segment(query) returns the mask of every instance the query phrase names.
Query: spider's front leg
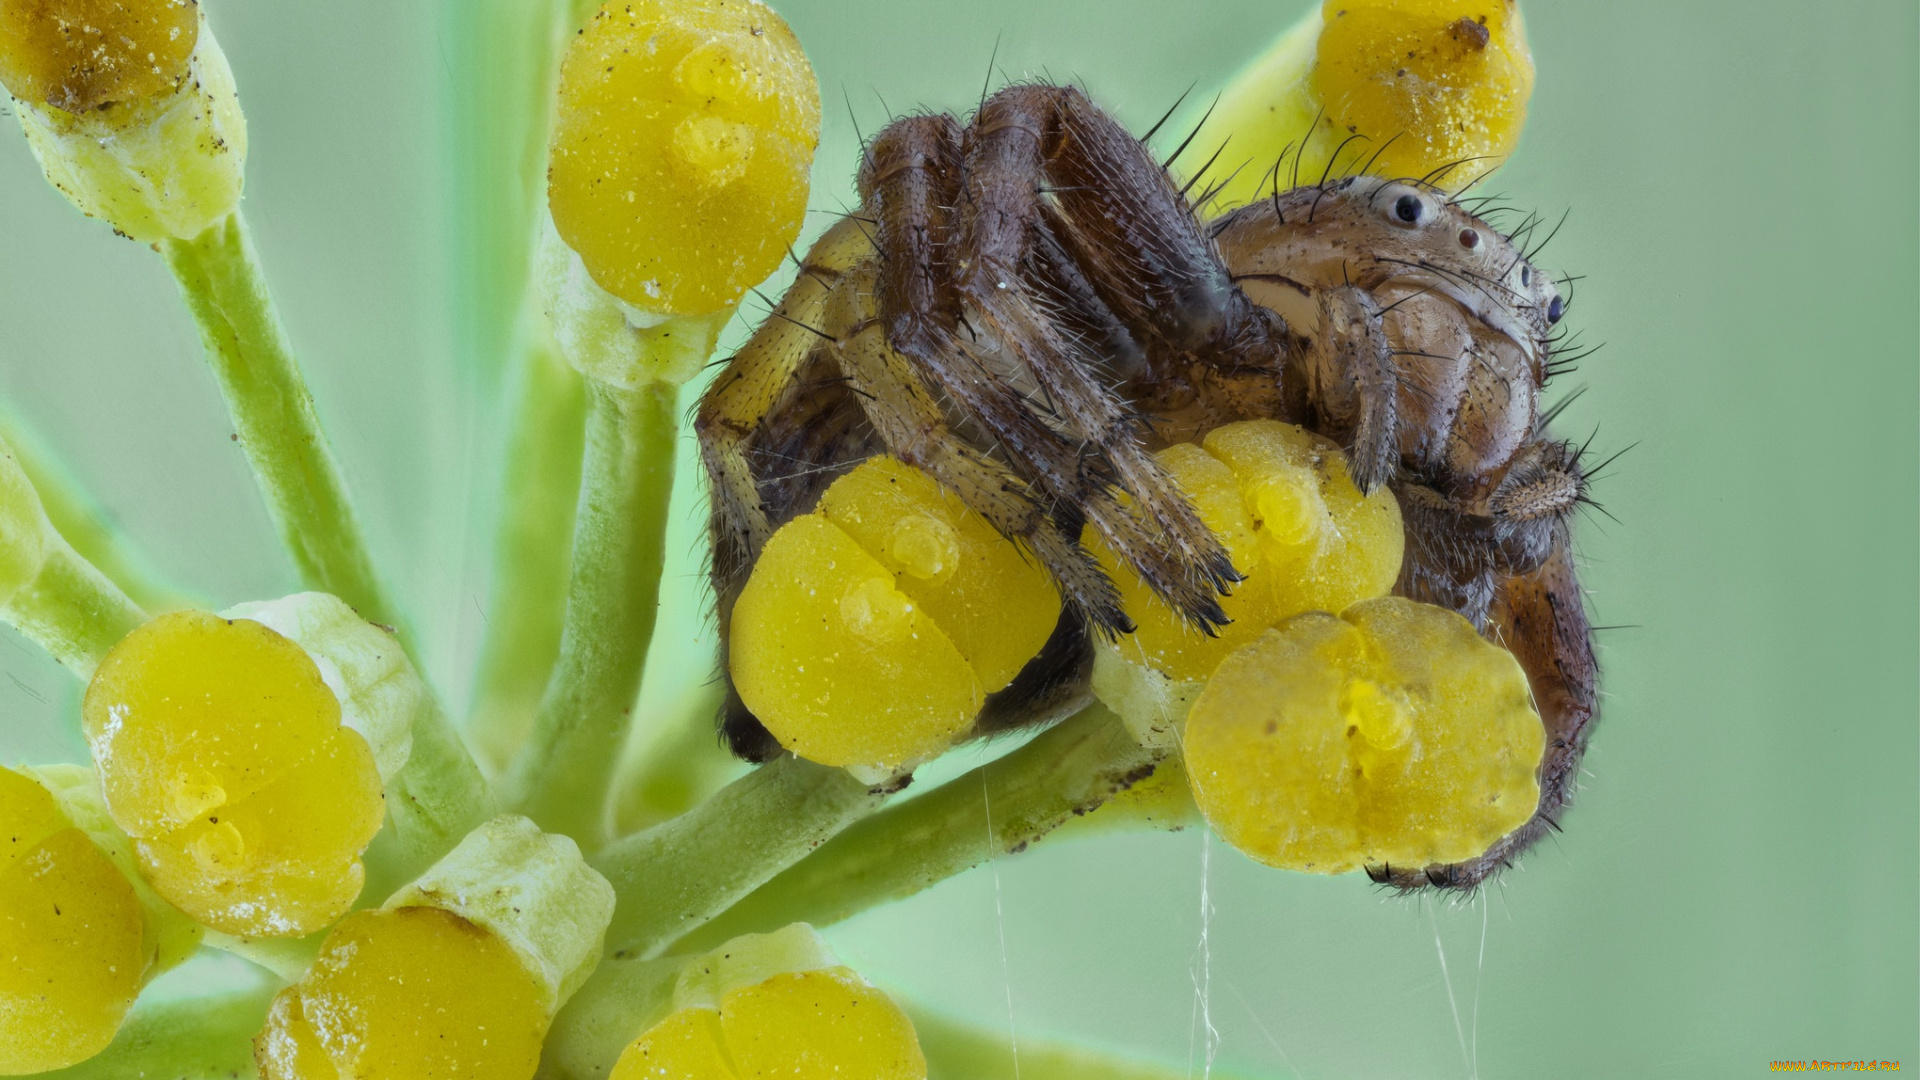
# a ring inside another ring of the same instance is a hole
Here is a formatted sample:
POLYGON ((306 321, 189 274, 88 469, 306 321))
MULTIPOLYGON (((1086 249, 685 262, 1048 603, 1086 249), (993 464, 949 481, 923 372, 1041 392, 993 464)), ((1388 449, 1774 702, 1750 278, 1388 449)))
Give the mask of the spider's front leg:
POLYGON ((1075 89, 1028 84, 1005 89, 984 104, 965 136, 959 223, 950 260, 954 290, 981 333, 964 345, 986 364, 1000 363, 1031 384, 1053 425, 1094 452, 1093 487, 1111 481, 1133 498, 1134 512, 1120 516, 1088 504, 1088 521, 1155 592, 1203 629, 1225 622, 1216 597, 1240 579, 1225 551, 1141 442, 1145 424, 1101 377, 1141 359, 1142 347, 1182 352, 1222 336, 1241 298, 1179 192, 1142 146, 1075 89))
POLYGON ((1304 374, 1309 396, 1321 413, 1321 429, 1348 433, 1350 471, 1355 484, 1365 493, 1396 477, 1401 455, 1397 410, 1401 383, 1379 306, 1366 291, 1350 285, 1321 290, 1318 297, 1319 334, 1305 353, 1304 374))

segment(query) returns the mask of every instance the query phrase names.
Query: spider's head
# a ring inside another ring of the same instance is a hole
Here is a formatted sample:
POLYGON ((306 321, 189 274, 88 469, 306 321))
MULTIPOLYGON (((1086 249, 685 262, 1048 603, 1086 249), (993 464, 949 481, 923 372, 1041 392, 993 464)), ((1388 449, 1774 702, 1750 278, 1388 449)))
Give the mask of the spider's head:
POLYGON ((1519 245, 1438 187, 1420 181, 1353 176, 1282 192, 1239 209, 1218 224, 1217 238, 1231 271, 1245 287, 1264 278, 1284 277, 1299 287, 1248 288, 1249 295, 1297 324, 1301 306, 1283 294, 1353 283, 1388 300, 1423 292, 1448 298, 1489 329, 1507 337, 1538 364, 1546 359, 1548 338, 1566 306, 1550 275, 1530 263, 1519 245))

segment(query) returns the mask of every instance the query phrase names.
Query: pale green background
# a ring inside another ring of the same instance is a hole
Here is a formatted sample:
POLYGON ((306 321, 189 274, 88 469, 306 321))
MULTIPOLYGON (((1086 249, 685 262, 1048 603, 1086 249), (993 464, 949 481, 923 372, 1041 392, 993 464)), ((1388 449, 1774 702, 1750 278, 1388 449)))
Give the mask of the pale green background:
MULTIPOLYGON (((1470 906, 1386 897, 1354 878, 1319 880, 1261 870, 1225 848, 1193 833, 1045 847, 844 927, 834 937, 868 973, 987 1023, 1005 1025, 1011 1000, 1020 1034, 1066 1033, 1202 1067, 1200 984, 1225 1063, 1317 1078, 1428 1077, 1484 1077, 1755 1076, 1774 1058, 1893 1059, 1918 1069, 1920 841, 1916 792, 1916 11, 1911 1, 1824 3, 1529 0, 1526 10, 1541 78, 1519 159, 1494 184, 1520 204, 1573 215, 1542 261, 1580 275, 1571 322, 1607 347, 1561 387, 1591 386, 1563 423, 1608 451, 1635 443, 1597 490, 1609 513, 1579 527, 1596 622, 1632 626, 1603 635, 1605 710, 1568 828, 1470 906), (1202 938, 1202 887, 1214 908, 1202 938)), ((489 481, 500 445, 493 379, 456 354, 455 230, 445 106, 464 38, 442 25, 459 0, 208 0, 240 81, 253 135, 247 203, 263 254, 386 567, 434 640, 433 674, 459 698, 482 623, 489 481)), ((20 140, 0 134, 0 365, 7 399, 32 417, 161 564, 226 603, 286 591, 292 584, 159 260, 71 213, 41 182, 20 140)), ((834 211, 848 198, 856 144, 850 112, 869 133, 895 109, 964 107, 976 99, 996 42, 1005 74, 1075 77, 1136 128, 1151 121, 1186 87, 1221 80, 1303 5, 1006 0, 934 5, 888 0, 786 0, 781 4, 818 65, 827 111, 813 206, 834 211)), ((75 689, 65 674, 10 634, 0 643, 0 752, 36 760, 74 752, 58 731, 75 689)), ((666 617, 678 649, 662 678, 701 675, 694 514, 683 507, 666 617)))

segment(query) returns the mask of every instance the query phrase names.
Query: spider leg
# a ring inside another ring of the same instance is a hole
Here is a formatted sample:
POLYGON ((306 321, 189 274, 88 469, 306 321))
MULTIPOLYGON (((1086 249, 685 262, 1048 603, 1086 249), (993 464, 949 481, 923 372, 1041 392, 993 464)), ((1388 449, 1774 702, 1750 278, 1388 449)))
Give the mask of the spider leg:
MULTIPOLYGON (((1032 524, 1048 517, 1039 507, 1044 499, 1075 508, 1120 551, 1160 552, 1166 549, 1117 498, 1112 471, 1089 438, 1042 414, 1034 399, 1044 392, 1027 373, 1005 362, 994 334, 961 341, 961 298, 953 286, 949 210, 959 189, 959 131, 949 117, 903 118, 881 132, 870 146, 859 177, 863 201, 875 222, 880 264, 873 292, 887 350, 861 343, 842 359, 849 378, 873 381, 863 391, 876 427, 897 453, 916 447, 928 463, 940 460, 975 458, 983 468, 991 459, 957 440, 931 391, 942 393, 959 415, 1023 470, 1027 482, 1012 490, 1032 503, 1034 509, 1010 516, 991 483, 951 483, 955 492, 995 523, 1012 520, 1020 530, 1007 533, 1028 542, 1069 599, 1095 625, 1110 633, 1124 633, 1133 627, 1118 605, 1116 591, 1072 536, 1032 524), (942 445, 928 444, 922 424, 939 417, 942 445), (901 385, 918 388, 902 396, 901 385)), ((1224 619, 1209 591, 1192 599, 1201 615, 1224 619)), ((1187 575, 1159 572, 1156 577, 1184 584, 1187 575)))
POLYGON ((1579 449, 1570 443, 1538 437, 1524 445, 1488 501, 1495 522, 1494 537, 1509 572, 1526 573, 1541 565, 1562 540, 1565 520, 1586 497, 1586 478, 1579 462, 1579 449))
POLYGON ((1401 572, 1394 590, 1395 594, 1456 611, 1485 633, 1497 579, 1498 570, 1491 541, 1494 522, 1490 518, 1462 513, 1453 501, 1430 487, 1403 481, 1393 486, 1403 517, 1406 543, 1401 572))
POLYGON ((903 461, 928 473, 987 519, 1001 534, 1027 545, 1056 578, 1064 593, 1098 623, 1131 627, 1120 605, 1118 592, 1091 554, 1053 520, 1030 484, 1006 466, 955 435, 932 392, 920 378, 912 361, 889 345, 880 322, 869 315, 837 339, 831 351, 883 443, 903 461))
POLYGON ((1402 889, 1436 886, 1470 890, 1509 864, 1549 830, 1558 828, 1558 817, 1572 797, 1579 762, 1590 738, 1597 702, 1597 662, 1566 530, 1561 528, 1551 552, 1533 572, 1505 577, 1497 588, 1490 615, 1491 635, 1513 653, 1528 677, 1547 737, 1539 768, 1540 800, 1532 817, 1479 858, 1462 863, 1409 870, 1390 868, 1377 878, 1402 889))
MULTIPOLYGON (((980 318, 989 332, 964 345, 986 368, 1006 368, 1016 380, 1030 381, 1051 410, 1055 427, 1093 452, 1095 460, 1133 500, 1133 511, 1116 515, 1097 505, 1088 507, 1089 522, 1151 588, 1203 630, 1226 622, 1217 597, 1240 579, 1225 551, 1141 442, 1142 424, 1114 391, 1093 377, 1102 366, 1048 315, 1028 273, 1044 230, 1042 183, 1051 180, 1049 159, 1074 145, 1060 107, 1077 102, 1116 134, 1135 159, 1144 156, 1136 143, 1075 91, 1026 85, 1001 92, 983 106, 965 140, 964 197, 954 256, 954 287, 972 317, 980 318)), ((1220 320, 1203 312, 1183 322, 1168 315, 1155 332, 1174 331, 1186 337, 1212 334, 1220 320)), ((1171 203, 1199 244, 1194 261, 1225 283, 1225 275, 1176 197, 1171 203)), ((1194 299, 1173 288, 1167 300, 1193 312, 1194 299)), ((1110 311, 1089 312, 1087 321, 1114 329, 1110 311)), ((1159 278, 1145 288, 1162 291, 1173 278, 1159 278)), ((991 413, 981 416, 990 427, 1005 422, 991 413)))
POLYGON ((1341 427, 1351 426, 1349 455, 1352 478, 1364 493, 1396 477, 1400 456, 1397 408, 1401 382, 1378 305, 1360 288, 1344 286, 1319 291, 1321 337, 1308 353, 1309 376, 1317 385, 1319 406, 1341 427))

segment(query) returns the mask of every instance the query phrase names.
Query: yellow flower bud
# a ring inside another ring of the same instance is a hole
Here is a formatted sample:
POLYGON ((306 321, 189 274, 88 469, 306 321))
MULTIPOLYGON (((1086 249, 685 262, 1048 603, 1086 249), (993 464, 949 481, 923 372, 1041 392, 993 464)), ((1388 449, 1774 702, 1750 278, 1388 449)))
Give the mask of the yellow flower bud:
POLYGON ((532 1076, 551 1017, 598 963, 614 900, 612 888, 583 861, 573 841, 542 832, 523 816, 503 815, 481 826, 419 879, 396 894, 382 911, 354 913, 331 930, 308 974, 277 997, 254 1049, 264 1080, 336 1080, 341 1077, 482 1077, 517 1080, 532 1076))
POLYGON ((1291 615, 1310 610, 1340 611, 1356 601, 1386 595, 1398 576, 1404 548, 1403 526, 1396 500, 1386 487, 1364 496, 1349 478, 1345 456, 1336 444, 1296 426, 1266 419, 1228 424, 1207 434, 1200 444, 1175 444, 1156 455, 1246 576, 1221 603, 1231 621, 1212 637, 1199 632, 1157 597, 1089 531, 1087 541, 1119 586, 1126 609, 1138 625, 1134 634, 1100 645, 1096 653, 1095 691, 1144 741, 1170 744, 1172 729, 1206 680, 1225 657, 1291 615))
POLYGON ((800 229, 820 120, 818 88, 811 68, 786 22, 758 0, 618 0, 603 7, 574 40, 563 62, 549 177, 549 205, 560 236, 580 255, 595 282, 623 301, 657 315, 694 315, 725 311, 776 268, 800 229))
POLYGON ((228 62, 191 0, 56 0, 48 5, 14 1, 0 5, 0 78, 17 99, 16 111, 31 148, 51 183, 85 214, 103 219, 124 235, 143 243, 193 238, 232 212, 238 204, 247 142, 246 128, 228 62))
POLYGON ((1503 161, 1518 142, 1533 84, 1533 66, 1516 0, 1326 0, 1287 32, 1227 85, 1195 139, 1206 151, 1184 160, 1194 168, 1227 139, 1223 163, 1251 163, 1223 185, 1216 204, 1228 208, 1268 194, 1277 183, 1271 166, 1286 153, 1277 182, 1280 189, 1358 170, 1385 177, 1429 177, 1443 188, 1458 189, 1503 161))
POLYGON ((742 699, 785 746, 809 760, 887 775, 936 755, 973 722, 987 694, 1003 688, 1042 647, 1059 619, 1060 596, 1034 560, 930 478, 890 457, 872 458, 828 488, 815 512, 788 522, 768 541, 732 611, 729 668, 742 699))
POLYGON ((128 636, 108 654, 92 678, 83 703, 83 723, 114 820, 133 838, 145 873, 160 894, 208 926, 241 937, 301 936, 325 926, 347 910, 365 878, 358 859, 383 821, 384 809, 380 776, 366 738, 341 724, 341 703, 310 655, 298 645, 258 622, 185 610, 156 618, 128 636))
POLYGON ((255 1055, 263 1080, 334 1080, 352 1077, 480 1077, 525 1080, 534 1074, 548 1021, 539 984, 512 949, 494 933, 436 906, 355 912, 331 929, 317 959, 302 980, 277 996, 263 1031, 255 1040, 255 1055))
POLYGON ((927 1067, 910 1019, 889 997, 837 962, 811 928, 798 924, 772 934, 744 936, 726 944, 684 971, 674 997, 674 1010, 626 1047, 610 1075, 610 1080, 744 1080, 775 1076, 806 1080, 925 1080, 927 1067))
POLYGON ((185 76, 199 34, 199 12, 194 0, 10 0, 0 4, 0 84, 19 101, 78 113, 171 92, 185 76))
POLYGON ((134 888, 116 866, 68 816, 45 786, 20 773, 0 768, 0 955, 7 959, 0 967, 0 1075, 21 1075, 65 1067, 93 1056, 111 1042, 151 966, 145 916, 134 888))
POLYGON ((1195 800, 1215 830, 1239 850, 1268 865, 1331 874, 1371 865, 1424 866, 1474 858, 1531 816, 1539 797, 1536 772, 1545 735, 1524 673, 1510 653, 1482 639, 1464 618, 1438 607, 1389 596, 1356 604, 1338 616, 1313 611, 1286 621, 1224 660, 1194 704, 1185 724, 1183 747, 1195 800))

